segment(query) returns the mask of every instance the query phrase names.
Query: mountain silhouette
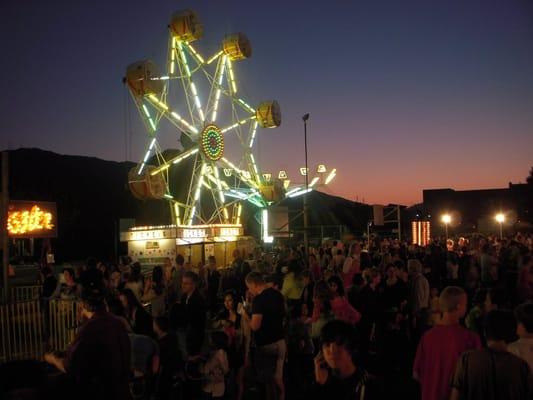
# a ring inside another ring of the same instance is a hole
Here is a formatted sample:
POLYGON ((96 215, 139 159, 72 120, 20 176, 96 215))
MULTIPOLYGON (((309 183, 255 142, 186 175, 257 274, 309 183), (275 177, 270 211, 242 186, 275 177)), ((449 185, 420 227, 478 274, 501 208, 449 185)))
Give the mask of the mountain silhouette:
MULTIPOLYGON (((107 161, 92 157, 65 155, 34 148, 23 148, 9 151, 9 192, 11 200, 51 201, 57 204, 57 216, 58 237, 52 240, 52 247, 58 262, 84 259, 90 256, 109 260, 127 252, 126 244, 118 242, 121 220, 135 220, 135 225, 164 225, 170 223, 170 212, 168 203, 164 200, 139 201, 129 191, 127 177, 129 171, 136 163, 107 161)), ((371 215, 370 206, 317 191, 308 194, 310 230, 315 236, 319 234, 320 225, 324 226, 321 233, 326 236, 335 235, 339 225, 344 225, 348 231, 363 231, 371 215)), ((300 231, 303 226, 302 209, 302 197, 284 200, 280 205, 288 207, 291 230, 300 231)), ((185 185, 179 183, 188 179, 191 166, 186 163, 180 169, 174 168, 170 174, 172 193, 179 197, 183 197, 185 185)), ((257 221, 257 208, 246 203, 243 208, 243 224, 247 234, 259 237, 260 227, 257 221)), ((176 154, 176 150, 166 150, 167 157, 176 154)))

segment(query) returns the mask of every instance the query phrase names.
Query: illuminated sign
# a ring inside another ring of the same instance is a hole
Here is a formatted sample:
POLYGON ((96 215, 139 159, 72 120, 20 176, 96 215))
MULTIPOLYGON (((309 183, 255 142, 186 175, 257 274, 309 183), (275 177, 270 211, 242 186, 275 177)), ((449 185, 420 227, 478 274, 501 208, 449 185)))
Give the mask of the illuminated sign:
POLYGON ((159 246, 158 241, 175 238, 177 244, 184 244, 197 243, 216 238, 225 238, 225 240, 243 235, 243 229, 241 225, 237 224, 212 224, 213 225, 171 226, 154 226, 136 227, 131 229, 127 232, 121 232, 121 241, 134 241, 145 242, 146 249, 155 249, 159 246))
POLYGON ((168 228, 170 229, 156 229, 136 230, 132 230, 121 235, 121 241, 136 241, 149 240, 166 239, 175 237, 175 229, 168 228))
POLYGON ((206 229, 198 228, 192 228, 190 229, 183 229, 182 234, 182 238, 185 239, 192 239, 203 238, 207 237, 207 234, 206 229))
POLYGON ((237 236, 241 235, 241 228, 235 227, 222 227, 224 228, 220 228, 219 234, 216 236, 237 236))
POLYGON ((431 226, 429 221, 412 221, 412 240, 413 244, 417 244, 422 246, 429 245, 430 241, 431 226))
POLYGON ((10 237, 15 238, 51 238, 57 236, 56 206, 55 203, 45 202, 11 201, 8 207, 8 212, 7 229, 10 237))
POLYGON ((145 249, 149 250, 158 249, 160 248, 159 243, 158 241, 147 241, 145 244, 145 249))
POLYGON ((161 239, 165 237, 164 231, 162 230, 155 230, 153 231, 141 231, 131 232, 130 239, 131 240, 138 240, 157 239, 161 239))

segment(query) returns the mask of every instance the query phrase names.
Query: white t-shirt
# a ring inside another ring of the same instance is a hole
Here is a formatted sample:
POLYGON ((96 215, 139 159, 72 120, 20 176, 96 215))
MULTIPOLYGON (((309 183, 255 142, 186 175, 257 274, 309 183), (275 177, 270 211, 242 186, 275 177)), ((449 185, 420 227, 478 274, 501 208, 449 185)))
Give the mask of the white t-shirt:
POLYGON ((211 356, 203 366, 203 371, 206 381, 203 387, 203 392, 210 393, 212 397, 222 397, 225 393, 225 376, 229 371, 229 365, 226 352, 223 350, 218 350, 211 355, 211 356))
POLYGON ((352 272, 353 264, 354 260, 355 261, 359 262, 360 256, 358 255, 351 255, 346 258, 344 263, 342 272, 345 274, 352 272))
POLYGON ((533 338, 522 338, 508 345, 508 351, 521 358, 526 361, 529 365, 533 374, 533 338))

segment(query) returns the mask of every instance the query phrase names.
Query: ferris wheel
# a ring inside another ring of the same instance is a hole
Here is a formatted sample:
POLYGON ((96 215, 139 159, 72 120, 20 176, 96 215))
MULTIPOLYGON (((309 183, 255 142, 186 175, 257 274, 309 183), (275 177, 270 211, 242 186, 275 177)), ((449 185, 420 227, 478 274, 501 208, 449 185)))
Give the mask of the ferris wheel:
POLYGON ((169 27, 168 54, 166 62, 166 72, 163 76, 153 61, 143 60, 127 66, 125 81, 148 133, 145 152, 141 161, 129 172, 129 184, 132 192, 138 199, 168 199, 175 225, 220 224, 240 225, 242 202, 247 201, 261 208, 285 197, 286 190, 281 179, 272 179, 271 174, 262 174, 255 159, 254 153, 260 128, 277 128, 281 122, 281 115, 278 103, 273 100, 261 102, 254 107, 242 97, 234 65, 250 57, 252 53, 250 42, 243 33, 238 33, 226 36, 218 50, 209 57, 205 57, 191 44, 202 37, 203 28, 194 12, 187 10, 173 14, 169 27), (180 176, 180 184, 186 194, 178 198, 171 192, 170 171, 178 165, 187 163, 191 172, 188 177, 180 176), (163 121, 168 121, 181 146, 179 153, 170 155, 162 149, 163 121))

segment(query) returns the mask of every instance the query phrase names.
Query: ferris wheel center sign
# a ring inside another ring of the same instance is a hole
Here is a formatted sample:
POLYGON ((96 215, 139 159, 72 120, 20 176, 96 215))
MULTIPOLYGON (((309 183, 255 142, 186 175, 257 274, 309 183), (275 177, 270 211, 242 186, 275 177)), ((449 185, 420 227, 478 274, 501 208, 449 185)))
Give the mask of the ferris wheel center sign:
POLYGON ((223 155, 224 147, 224 140, 223 135, 220 129, 215 125, 207 125, 203 130, 201 134, 200 141, 201 148, 203 153, 209 160, 216 161, 220 159, 223 155))

